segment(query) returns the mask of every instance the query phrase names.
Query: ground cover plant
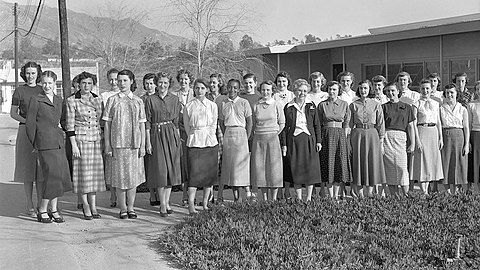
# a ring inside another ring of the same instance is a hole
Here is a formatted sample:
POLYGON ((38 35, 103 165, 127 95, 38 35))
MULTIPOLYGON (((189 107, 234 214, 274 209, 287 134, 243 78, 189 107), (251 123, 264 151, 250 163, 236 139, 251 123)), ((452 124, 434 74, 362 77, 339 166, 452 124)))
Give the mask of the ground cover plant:
POLYGON ((450 195, 439 194, 431 197, 414 196, 410 198, 374 198, 338 203, 326 198, 317 198, 308 204, 300 202, 249 203, 233 204, 213 208, 172 227, 170 231, 161 235, 155 244, 162 253, 186 269, 468 269, 480 269, 480 196, 450 195))

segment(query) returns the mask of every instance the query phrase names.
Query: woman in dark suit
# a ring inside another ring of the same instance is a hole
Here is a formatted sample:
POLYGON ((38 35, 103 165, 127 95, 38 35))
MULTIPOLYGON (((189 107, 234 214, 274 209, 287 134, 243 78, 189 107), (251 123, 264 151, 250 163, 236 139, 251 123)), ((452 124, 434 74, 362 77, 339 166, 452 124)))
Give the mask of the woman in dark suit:
POLYGON ((41 81, 43 92, 31 98, 26 120, 26 127, 27 135, 35 150, 37 150, 40 163, 43 175, 43 182, 38 181, 41 201, 39 204, 37 218, 39 222, 51 224, 52 220, 58 223, 64 222, 63 218, 57 210, 57 198, 63 196, 64 191, 71 190, 70 173, 64 147, 65 144, 62 130, 60 126, 60 121, 63 109, 62 100, 59 96, 55 95, 57 75, 51 71, 46 71, 42 73, 41 81), (51 212, 47 214, 47 208, 49 201, 51 206, 51 212))
POLYGON ((282 153, 287 159, 290 165, 292 177, 298 200, 302 200, 302 185, 306 185, 307 193, 306 201, 311 201, 314 184, 321 182, 319 159, 318 153, 321 149, 321 129, 319 119, 316 108, 314 104, 305 100, 307 94, 310 90, 310 85, 305 79, 297 79, 293 84, 295 97, 293 101, 287 103, 284 109, 286 121, 285 127, 281 134, 282 153))

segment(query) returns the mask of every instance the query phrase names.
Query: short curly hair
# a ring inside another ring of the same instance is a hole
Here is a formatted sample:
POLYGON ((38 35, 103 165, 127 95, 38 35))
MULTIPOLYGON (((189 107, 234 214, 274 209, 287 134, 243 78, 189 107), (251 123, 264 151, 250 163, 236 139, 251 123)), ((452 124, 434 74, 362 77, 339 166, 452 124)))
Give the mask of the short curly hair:
POLYGON ((288 72, 284 71, 280 71, 276 76, 274 81, 276 85, 278 82, 278 78, 282 77, 286 78, 288 82, 287 89, 291 86, 291 78, 288 72))
POLYGON ((189 70, 183 69, 181 69, 177 71, 176 79, 178 83, 179 81, 180 83, 180 76, 184 74, 186 74, 190 80, 190 82, 193 82, 195 79, 191 72, 187 71, 189 70))
POLYGON ((369 98, 374 98, 375 96, 375 94, 371 81, 367 79, 359 82, 357 87, 356 94, 357 97, 361 97, 360 92, 360 86, 363 84, 367 84, 369 88, 369 92, 367 96, 369 98))
POLYGON ((317 72, 314 72, 309 75, 308 81, 312 86, 312 80, 320 78, 321 80, 321 88, 323 88, 324 87, 326 83, 326 79, 324 75, 320 72, 316 71, 317 72))
POLYGON ((301 86, 306 85, 309 92, 311 89, 311 87, 307 80, 301 78, 296 80, 293 83, 293 87, 294 91, 300 88, 301 86))
POLYGON ((160 72, 156 74, 156 81, 155 83, 158 87, 158 82, 160 78, 167 78, 169 82, 169 88, 171 88, 172 87, 174 83, 174 79, 173 78, 169 73, 165 72, 160 72))
POLYGON ((80 82, 85 79, 90 79, 88 78, 92 79, 94 85, 98 84, 97 83, 97 79, 96 75, 93 74, 85 71, 83 71, 83 72, 76 76, 78 76, 78 83, 82 83, 80 82))
POLYGON ((349 71, 344 71, 340 72, 337 76, 337 81, 340 82, 341 82, 341 78, 347 76, 349 76, 351 78, 352 82, 352 85, 355 81, 355 77, 354 73, 353 73, 349 71))
POLYGON ((130 85, 130 90, 134 93, 137 88, 137 86, 134 73, 130 70, 126 69, 123 70, 118 72, 117 77, 121 75, 125 75, 129 77, 129 78, 132 82, 131 87, 130 85))
POLYGON ((340 96, 343 92, 343 90, 339 82, 337 81, 330 81, 325 84, 326 91, 328 92, 328 89, 332 86, 337 85, 338 87, 338 96, 340 96))
POLYGON ((36 68, 37 70, 37 74, 36 83, 39 83, 41 80, 41 76, 42 72, 41 65, 36 63, 37 62, 28 62, 23 66, 22 67, 20 73, 21 78, 25 81, 23 82, 27 82, 26 73, 26 69, 29 68, 36 68))

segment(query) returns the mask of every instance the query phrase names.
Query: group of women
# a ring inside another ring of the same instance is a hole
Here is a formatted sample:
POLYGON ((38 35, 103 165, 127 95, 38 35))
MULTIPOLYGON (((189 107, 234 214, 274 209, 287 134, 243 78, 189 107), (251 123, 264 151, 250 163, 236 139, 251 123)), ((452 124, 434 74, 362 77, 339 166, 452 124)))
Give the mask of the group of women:
POLYGON ((446 85, 442 94, 439 75, 432 74, 420 82, 420 93, 410 90, 411 77, 402 71, 391 84, 381 75, 359 82, 356 89, 351 89, 355 79, 351 72, 341 72, 335 81, 327 81, 321 72, 313 72, 308 79, 297 79, 292 83, 287 72, 280 72, 273 81, 264 81, 257 87, 256 75, 249 73, 243 77, 244 92, 240 80, 232 79, 225 84, 220 74, 211 74, 210 80, 196 79, 186 70, 179 70, 176 79, 181 88, 172 92, 173 79, 168 73, 146 74, 143 79, 144 95, 137 96, 135 77, 131 71, 111 69, 107 74, 111 89, 100 94, 92 92, 98 80, 95 75, 84 71, 75 78, 79 88, 63 102, 55 93, 56 75, 50 71, 43 72, 38 64, 29 61, 21 70, 26 84, 16 89, 13 97, 11 114, 20 124, 17 137, 15 178, 24 182, 28 213, 44 223, 65 221, 57 209, 57 198, 72 187, 78 195, 85 220, 101 218, 96 205, 96 193, 111 188, 111 207, 119 206, 119 219, 137 218, 134 206, 137 186, 144 182, 150 190, 150 205, 160 205, 160 215, 164 217, 173 213, 170 203, 171 187, 184 184, 184 201, 192 215, 196 213, 195 200, 197 188, 204 188, 202 207, 207 210, 213 194, 212 186, 219 185, 217 201, 222 201, 224 184, 232 187, 235 202, 241 200, 240 188, 244 188, 248 198, 260 190, 263 200, 289 199, 292 185, 297 199, 302 200, 302 189, 306 188, 306 201, 311 200, 316 186, 320 186, 322 195, 326 186, 331 197, 336 199, 349 193, 355 197, 369 196, 375 193, 384 195, 387 184, 391 194, 398 194, 400 189, 407 196, 412 182, 418 181, 424 194, 435 190, 437 181, 444 184, 447 192, 455 192, 459 186, 479 182, 480 162, 480 82, 475 83, 474 92, 466 89, 467 76, 463 73, 455 75, 453 84, 446 85), (35 180, 38 198, 37 209, 33 206, 32 191, 35 180), (64 133, 72 150, 65 153, 64 133), (66 162, 71 158, 71 170, 66 162), (471 159, 467 159, 472 145, 471 159))

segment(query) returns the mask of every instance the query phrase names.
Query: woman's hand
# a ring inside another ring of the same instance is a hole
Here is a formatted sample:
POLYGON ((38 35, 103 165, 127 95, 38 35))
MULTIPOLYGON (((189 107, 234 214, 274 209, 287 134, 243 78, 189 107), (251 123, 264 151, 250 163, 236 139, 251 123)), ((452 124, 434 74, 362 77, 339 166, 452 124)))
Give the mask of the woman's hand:
POLYGON ((79 149, 77 145, 75 144, 76 145, 72 145, 72 154, 73 158, 77 159, 81 159, 81 154, 79 149))
POLYGON ((382 156, 384 154, 385 154, 384 144, 383 139, 380 143, 380 148, 382 156))
POLYGON ((112 157, 113 155, 113 150, 111 146, 109 145, 105 145, 105 155, 108 156, 112 157))
POLYGON ((411 143, 410 144, 407 149, 407 153, 413 153, 415 150, 415 144, 411 143))
POLYGON ((416 147, 416 151, 420 153, 424 152, 423 151, 423 146, 421 142, 417 142, 416 147))
POLYGON ((319 152, 321 152, 319 151, 323 148, 322 147, 321 143, 316 143, 316 151, 319 152))
POLYGON ((287 146, 282 146, 282 155, 285 156, 286 156, 287 150, 287 146))
POLYGON ((152 154, 152 148, 151 143, 147 142, 146 145, 146 153, 150 155, 152 154))
POLYGON ((439 145, 439 150, 441 150, 442 149, 444 144, 443 145, 443 140, 444 139, 440 138, 438 143, 439 145))
POLYGON ((468 155, 469 151, 469 144, 466 144, 463 149, 463 154, 464 156, 468 155))
POLYGON ((145 147, 140 147, 139 152, 139 157, 141 158, 145 156, 145 147))

